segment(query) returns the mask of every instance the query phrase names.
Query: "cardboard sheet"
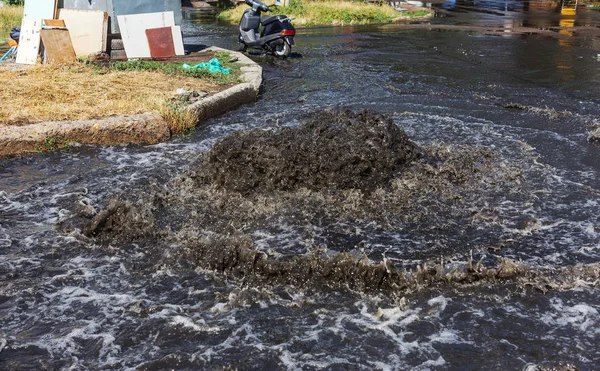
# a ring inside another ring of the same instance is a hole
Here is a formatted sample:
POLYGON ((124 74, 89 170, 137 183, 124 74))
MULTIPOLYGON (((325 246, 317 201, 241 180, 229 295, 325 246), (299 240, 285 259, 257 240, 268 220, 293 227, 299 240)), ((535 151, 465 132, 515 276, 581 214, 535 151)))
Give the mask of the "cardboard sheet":
POLYGON ((41 37, 47 57, 47 62, 51 64, 67 64, 74 63, 76 59, 75 53, 73 48, 68 30, 54 29, 41 29, 41 37))
POLYGON ((134 58, 151 58, 150 49, 146 35, 145 30, 153 28, 170 27, 175 25, 174 15, 171 10, 170 12, 147 13, 127 15, 119 15, 117 17, 125 51, 129 59, 134 58))
POLYGON ((104 11, 90 10, 62 9, 58 9, 58 18, 64 21, 70 33, 72 43, 77 57, 100 53, 107 50, 108 24, 108 13, 104 11))
POLYGON ((42 20, 24 19, 22 20, 18 51, 16 61, 16 63, 23 64, 36 64, 40 50, 40 32, 42 28, 42 20))

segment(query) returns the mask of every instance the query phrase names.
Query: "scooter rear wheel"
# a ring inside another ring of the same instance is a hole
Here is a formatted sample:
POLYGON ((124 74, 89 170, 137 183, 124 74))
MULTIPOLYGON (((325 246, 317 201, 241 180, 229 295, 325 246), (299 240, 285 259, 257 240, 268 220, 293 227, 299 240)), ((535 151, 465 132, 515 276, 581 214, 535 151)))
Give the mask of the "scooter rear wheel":
POLYGON ((284 40, 282 43, 276 45, 273 49, 273 54, 277 57, 282 58, 286 58, 290 55, 291 51, 291 47, 288 42, 284 40))

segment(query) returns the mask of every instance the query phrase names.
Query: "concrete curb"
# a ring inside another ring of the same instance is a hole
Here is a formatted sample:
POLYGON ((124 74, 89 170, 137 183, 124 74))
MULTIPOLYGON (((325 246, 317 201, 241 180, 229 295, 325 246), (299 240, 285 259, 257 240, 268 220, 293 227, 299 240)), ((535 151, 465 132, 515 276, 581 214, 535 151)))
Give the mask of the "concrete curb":
POLYGON ((187 109, 195 112, 198 116, 200 122, 212 117, 219 115, 227 111, 238 107, 241 105, 253 102, 257 98, 262 80, 262 68, 248 57, 239 52, 235 52, 216 47, 210 47, 206 51, 221 52, 228 52, 233 58, 237 58, 237 62, 244 65, 240 68, 242 72, 241 77, 242 83, 191 104, 187 109))
MULTIPOLYGON (((167 140, 172 137, 166 121, 159 113, 146 113, 146 114, 114 116, 96 119, 65 121, 52 121, 20 126, 0 126, 0 155, 9 155, 46 150, 50 150, 71 142, 90 144, 124 144, 128 143, 151 144, 167 140)), ((199 118, 198 123, 245 104, 254 102, 257 98, 262 80, 262 68, 242 53, 215 47, 209 47, 206 51, 221 52, 228 52, 232 58, 237 58, 237 62, 243 64, 241 78, 243 82, 216 94, 200 100, 186 108, 195 111, 199 118)))

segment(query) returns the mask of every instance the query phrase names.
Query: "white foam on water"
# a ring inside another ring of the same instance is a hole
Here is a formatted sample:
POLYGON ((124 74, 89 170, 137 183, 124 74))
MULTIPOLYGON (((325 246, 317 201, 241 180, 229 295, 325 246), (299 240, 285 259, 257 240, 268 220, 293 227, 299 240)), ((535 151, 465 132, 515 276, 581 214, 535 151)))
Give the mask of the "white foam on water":
POLYGON ((202 332, 215 333, 221 331, 220 327, 214 326, 207 326, 205 320, 201 319, 197 320, 193 320, 187 317, 179 315, 177 315, 172 318, 171 325, 180 325, 186 328, 192 329, 197 332, 202 332))
POLYGON ((461 340, 457 333, 448 329, 443 329, 442 331, 436 334, 428 336, 432 343, 441 343, 452 344, 465 343, 469 343, 471 342, 461 340))
POLYGON ((426 370, 430 370, 431 367, 440 367, 445 365, 446 363, 445 359, 441 356, 434 360, 428 360, 417 366, 412 369, 417 370, 421 370, 425 371, 426 370))
POLYGON ((124 294, 114 293, 110 294, 102 293, 87 288, 74 286, 67 286, 53 292, 44 294, 45 297, 50 300, 54 299, 58 300, 60 304, 53 305, 53 309, 57 309, 61 311, 65 311, 77 304, 85 304, 92 303, 103 310, 110 311, 120 310, 119 308, 136 302, 138 299, 130 294, 124 294))
MULTIPOLYGON (((323 338, 333 334, 341 337, 348 336, 352 337, 355 330, 348 331, 357 327, 361 333, 369 334, 375 338, 381 337, 395 344, 395 350, 386 349, 385 353, 389 362, 368 358, 362 359, 378 369, 395 369, 408 367, 406 360, 409 355, 430 358, 420 364, 410 366, 422 369, 445 364, 443 357, 442 358, 432 345, 436 343, 459 343, 464 342, 456 333, 449 329, 438 327, 438 331, 421 340, 405 340, 406 336, 410 334, 407 327, 417 324, 423 320, 433 324, 431 317, 423 316, 423 308, 402 309, 398 307, 378 308, 376 312, 370 311, 366 302, 358 302, 354 304, 361 310, 357 315, 347 312, 339 312, 335 314, 335 323, 328 325, 324 323, 332 321, 330 317, 324 315, 320 317, 320 321, 313 331, 296 336, 304 341, 308 339, 318 342, 323 338), (391 353, 396 356, 390 358, 391 353), (306 339, 304 335, 310 335, 306 339)), ((437 311, 449 300, 441 296, 431 300, 430 306, 435 307, 437 311)), ((330 363, 339 365, 343 363, 325 357, 330 363)), ((295 358, 296 365, 302 360, 295 358)), ((382 340, 374 340, 378 343, 382 340)))
POLYGON ((9 234, 7 229, 3 227, 2 223, 0 223, 0 248, 7 248, 11 246, 13 242, 10 234, 9 234))
POLYGON ((43 335, 36 341, 24 344, 23 347, 33 345, 45 350, 53 357, 59 358, 79 354, 81 350, 80 346, 76 340, 101 340, 101 347, 99 351, 99 357, 103 360, 110 362, 109 358, 112 358, 120 353, 121 347, 115 343, 115 337, 112 333, 102 332, 102 324, 92 320, 90 321, 80 320, 71 326, 82 326, 72 328, 70 332, 64 335, 52 334, 47 334, 43 335))
POLYGON ((554 312, 543 314, 539 319, 546 324, 557 327, 569 327, 578 330, 587 335, 593 337, 600 336, 600 314, 599 316, 600 305, 593 306, 584 303, 572 305, 567 305, 559 298, 552 298, 550 302, 551 306, 554 310, 554 312))
POLYGON ((452 299, 445 298, 443 295, 438 296, 438 297, 431 299, 427 302, 429 306, 436 307, 436 305, 439 309, 436 315, 439 317, 439 314, 444 311, 446 307, 448 304, 452 299))
POLYGON ((299 246, 304 250, 310 246, 308 242, 302 239, 295 227, 285 223, 277 223, 277 231, 272 233, 267 231, 261 230, 254 231, 252 234, 253 238, 253 242, 257 249, 258 250, 267 252, 276 250, 282 253, 289 252, 297 252, 299 246))
POLYGON ((285 350, 286 351, 282 351, 282 353, 279 357, 279 358, 283 365, 284 366, 290 371, 301 370, 301 368, 297 366, 295 361, 294 360, 295 357, 289 351, 285 350))
POLYGON ((226 313, 230 311, 231 309, 228 303, 216 303, 211 309, 210 307, 210 312, 214 314, 221 313, 226 313))

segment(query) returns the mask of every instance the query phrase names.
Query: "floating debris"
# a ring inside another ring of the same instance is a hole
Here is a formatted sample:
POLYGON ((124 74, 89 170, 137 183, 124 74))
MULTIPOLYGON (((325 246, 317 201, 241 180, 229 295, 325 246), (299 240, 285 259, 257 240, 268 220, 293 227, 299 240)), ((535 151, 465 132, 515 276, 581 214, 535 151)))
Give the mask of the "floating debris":
POLYGON ((589 123, 588 124, 589 128, 588 133, 588 141, 594 143, 600 143, 600 121, 598 121, 594 120, 593 122, 589 123))
MULTIPOLYGON (((403 265, 390 258, 373 259, 368 248, 347 247, 336 252, 326 244, 311 244, 306 252, 280 250, 272 253, 255 245, 253 233, 267 225, 277 224, 282 220, 300 233, 307 226, 342 223, 380 230, 406 230, 431 235, 446 230, 479 230, 507 224, 501 211, 492 205, 499 199, 526 203, 537 196, 523 183, 521 168, 506 162, 489 149, 435 143, 426 147, 416 145, 388 117, 369 112, 325 111, 308 116, 298 127, 273 130, 254 130, 235 133, 223 139, 178 176, 168 181, 150 181, 142 190, 114 195, 106 207, 91 218, 86 213, 73 225, 111 250, 113 243, 152 242, 148 269, 157 264, 175 269, 208 269, 259 284, 315 287, 319 286, 403 294, 438 285, 511 283, 540 290, 598 284, 599 272, 597 265, 551 268, 531 265, 492 255, 508 246, 515 246, 516 240, 483 241, 481 246, 471 247, 486 263, 459 258, 469 252, 458 246, 456 251, 438 241, 439 247, 427 247, 429 251, 440 251, 453 258, 440 261, 425 258, 416 266, 403 265)), ((523 220, 522 225, 514 225, 514 237, 539 233, 532 226, 539 222, 525 216, 520 219, 512 216, 512 220, 523 220)))
POLYGON ((541 108, 541 107, 528 106, 517 103, 510 103, 504 106, 504 107, 508 109, 517 109, 527 111, 535 114, 540 115, 552 120, 562 119, 570 117, 574 114, 566 110, 560 111, 553 108, 545 107, 541 108))

